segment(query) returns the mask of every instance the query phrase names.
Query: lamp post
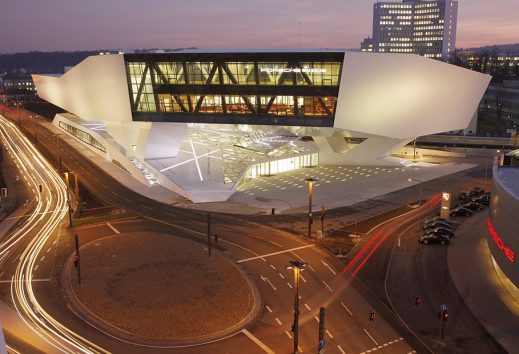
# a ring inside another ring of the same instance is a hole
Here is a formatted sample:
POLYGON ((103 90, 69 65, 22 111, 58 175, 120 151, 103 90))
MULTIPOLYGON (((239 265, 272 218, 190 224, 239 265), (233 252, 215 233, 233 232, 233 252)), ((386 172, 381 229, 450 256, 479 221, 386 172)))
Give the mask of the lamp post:
MULTIPOLYGON (((410 178, 408 178, 409 183, 410 182, 414 181, 419 183, 419 205, 418 209, 419 209, 421 208, 422 194, 422 183, 424 183, 424 181, 416 179, 410 178)), ((420 211, 418 210, 417 223, 417 230, 419 230, 420 222, 420 211)))
POLYGON ((313 218, 312 217, 312 207, 313 187, 313 183, 317 181, 317 179, 311 177, 309 178, 304 179, 306 180, 304 181, 308 183, 308 199, 309 203, 308 210, 308 237, 311 237, 312 229, 313 218))
POLYGON ((299 283, 300 273, 306 266, 306 262, 294 261, 290 261, 287 269, 294 269, 294 286, 295 290, 294 313, 294 320, 292 329, 294 334, 293 336, 294 342, 294 354, 298 353, 298 333, 299 311, 299 283))

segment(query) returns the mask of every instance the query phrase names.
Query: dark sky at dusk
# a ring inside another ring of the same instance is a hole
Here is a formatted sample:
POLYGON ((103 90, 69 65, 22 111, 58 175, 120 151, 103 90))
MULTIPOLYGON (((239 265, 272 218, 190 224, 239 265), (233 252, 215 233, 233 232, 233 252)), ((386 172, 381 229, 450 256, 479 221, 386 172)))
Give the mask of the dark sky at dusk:
MULTIPOLYGON (((207 48, 298 48, 298 23, 301 22, 301 47, 312 48, 358 48, 362 39, 371 34, 373 0, 330 0, 326 1, 308 0, 158 0, 1 0, 0 5, 1 20, 0 53, 7 53, 36 50, 81 50, 107 48, 121 48, 125 49, 194 47, 207 48)), ((519 0, 459 0, 457 47, 471 47, 490 44, 519 43, 519 0)))

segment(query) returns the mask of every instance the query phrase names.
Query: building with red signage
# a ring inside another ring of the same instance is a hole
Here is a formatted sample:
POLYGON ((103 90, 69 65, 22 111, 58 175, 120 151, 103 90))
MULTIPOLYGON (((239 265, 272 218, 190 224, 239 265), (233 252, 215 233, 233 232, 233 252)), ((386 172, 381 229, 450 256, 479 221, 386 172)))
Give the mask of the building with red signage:
POLYGON ((519 204, 519 167, 511 165, 499 166, 495 164, 493 172, 492 196, 491 201, 490 216, 487 222, 490 237, 488 239, 489 248, 492 255, 492 261, 498 275, 504 285, 517 302, 519 298, 519 220, 518 216, 519 204))

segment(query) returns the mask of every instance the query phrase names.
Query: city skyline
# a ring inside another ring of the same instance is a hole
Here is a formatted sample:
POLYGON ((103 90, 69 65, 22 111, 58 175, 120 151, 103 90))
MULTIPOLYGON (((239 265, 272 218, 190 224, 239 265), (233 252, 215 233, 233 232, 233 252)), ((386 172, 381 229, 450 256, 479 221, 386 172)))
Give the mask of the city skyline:
MULTIPOLYGON (((3 5, 2 31, 9 34, 11 39, 0 44, 0 53, 10 53, 37 50, 43 51, 62 50, 90 50, 112 48, 126 49, 195 47, 204 48, 298 48, 359 48, 362 39, 372 34, 373 1, 351 0, 345 3, 334 0, 323 8, 308 0, 296 2, 288 1, 282 6, 275 2, 254 0, 238 6, 231 0, 222 0, 217 3, 204 0, 196 0, 186 4, 156 0, 152 5, 133 0, 125 2, 113 1, 108 5, 97 0, 84 3, 56 0, 49 4, 32 0, 23 3, 11 2, 3 5), (269 28, 269 32, 261 32, 265 28, 269 28), (299 37, 299 22, 301 29, 299 37)), ((519 26, 514 15, 519 9, 519 3, 513 0, 501 0, 490 3, 484 0, 459 0, 458 33, 456 47, 465 48, 497 44, 518 43, 519 26)))

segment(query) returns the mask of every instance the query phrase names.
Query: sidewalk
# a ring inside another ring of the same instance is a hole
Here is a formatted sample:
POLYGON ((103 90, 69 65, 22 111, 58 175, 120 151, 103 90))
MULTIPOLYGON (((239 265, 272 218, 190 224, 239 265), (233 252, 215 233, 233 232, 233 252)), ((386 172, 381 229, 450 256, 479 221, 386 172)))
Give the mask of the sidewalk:
POLYGON ((488 234, 486 223, 488 216, 488 211, 482 211, 464 222, 456 231, 456 238, 448 248, 448 266, 453 281, 458 291, 471 311, 489 333, 493 337, 510 353, 519 353, 519 304, 514 301, 502 284, 493 267, 490 252, 487 244, 488 234))

